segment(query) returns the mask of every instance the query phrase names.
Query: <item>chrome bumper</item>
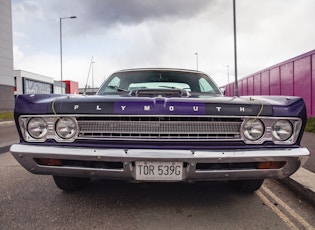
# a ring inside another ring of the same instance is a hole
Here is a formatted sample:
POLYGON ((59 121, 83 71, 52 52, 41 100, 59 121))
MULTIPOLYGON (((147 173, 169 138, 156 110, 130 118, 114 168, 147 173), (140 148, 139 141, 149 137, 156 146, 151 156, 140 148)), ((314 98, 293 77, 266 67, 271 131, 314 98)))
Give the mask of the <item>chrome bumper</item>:
POLYGON ((295 172, 300 166, 304 164, 310 155, 309 151, 305 148, 268 149, 246 150, 197 150, 193 151, 189 150, 144 149, 103 149, 59 147, 27 145, 16 144, 11 146, 10 152, 22 166, 29 171, 36 174, 41 174, 67 176, 88 177, 92 178, 94 177, 110 179, 131 180, 135 180, 135 161, 151 161, 184 162, 183 181, 223 180, 251 179, 266 178, 274 178, 281 179, 289 176, 295 172), (287 163, 282 168, 278 169, 226 169, 198 170, 195 165, 202 163, 211 163, 215 164, 230 163, 267 162, 265 161, 282 161, 287 163), (108 163, 118 162, 121 166, 117 168, 105 167, 58 166, 40 165, 34 160, 39 158, 58 159, 73 161, 108 163))

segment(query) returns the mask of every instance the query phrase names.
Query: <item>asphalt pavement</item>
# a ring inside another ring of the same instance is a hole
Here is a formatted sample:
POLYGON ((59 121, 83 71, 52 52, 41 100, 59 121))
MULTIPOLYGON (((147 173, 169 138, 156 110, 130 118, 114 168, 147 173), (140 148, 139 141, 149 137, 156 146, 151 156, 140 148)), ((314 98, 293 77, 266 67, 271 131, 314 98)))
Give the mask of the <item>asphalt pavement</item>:
MULTIPOLYGON (((311 156, 305 164, 295 173, 289 177, 280 181, 285 184, 294 191, 302 196, 302 197, 315 205, 315 134, 313 133, 305 132, 303 136, 301 145, 309 149, 311 156)), ((0 143, 0 154, 9 151, 11 145, 18 142, 19 140, 16 129, 11 130, 12 128, 5 128, 11 126, 15 123, 12 121, 0 121, 0 132, 1 136, 0 143)))

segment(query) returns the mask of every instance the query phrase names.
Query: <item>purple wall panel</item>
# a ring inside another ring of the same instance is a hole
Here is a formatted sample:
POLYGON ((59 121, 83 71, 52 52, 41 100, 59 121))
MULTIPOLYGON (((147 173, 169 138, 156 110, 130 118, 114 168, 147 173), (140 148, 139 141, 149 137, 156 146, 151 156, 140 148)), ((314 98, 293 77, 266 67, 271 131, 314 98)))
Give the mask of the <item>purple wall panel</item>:
POLYGON ((243 93, 242 89, 243 85, 242 81, 238 81, 238 87, 239 95, 243 95, 243 93))
POLYGON ((233 97, 235 94, 235 86, 236 85, 232 84, 231 90, 233 97))
POLYGON ((235 92, 234 91, 234 87, 235 87, 234 83, 231 83, 230 86, 230 91, 232 96, 234 96, 235 92))
POLYGON ((253 81, 254 76, 252 76, 247 79, 248 87, 247 94, 250 95, 254 95, 254 87, 253 89, 254 79, 253 81))
POLYGON ((248 92, 248 78, 245 78, 244 81, 243 86, 243 90, 245 94, 245 95, 249 95, 248 92))
POLYGON ((225 95, 233 96, 234 94, 234 85, 235 84, 231 83, 225 87, 225 95))
POLYGON ((262 71, 261 78, 261 94, 264 95, 269 95, 269 91, 270 93, 269 89, 270 85, 269 76, 269 72, 268 70, 263 72, 262 71))
POLYGON ((281 95, 280 74, 279 67, 277 67, 270 70, 270 95, 281 95))
POLYGON ((294 72, 293 66, 293 62, 289 62, 289 63, 284 64, 281 66, 280 67, 280 77, 281 91, 281 95, 293 96, 294 95, 293 80, 293 70, 294 72))
POLYGON ((244 80, 243 78, 242 90, 243 94, 241 95, 248 95, 248 82, 246 77, 244 80))
POLYGON ((239 96, 240 95, 244 95, 243 88, 243 80, 240 80, 238 83, 239 96))
MULTIPOLYGON (((263 70, 240 80, 239 81, 239 96, 248 95, 277 95, 298 96, 303 97, 307 107, 307 115, 315 117, 315 49, 309 52, 263 70)), ((231 82, 232 87, 226 87, 230 90, 225 94, 228 96, 234 96, 234 86, 231 82)))
POLYGON ((226 96, 234 96, 234 86, 235 88, 234 83, 235 82, 231 83, 227 86, 230 86, 228 87, 228 91, 226 91, 226 96))
POLYGON ((261 76, 262 75, 258 74, 256 75, 255 75, 253 79, 254 81, 254 95, 260 95, 261 93, 261 76))
POLYGON ((312 57, 308 56, 295 61, 294 62, 294 95, 298 96, 303 97, 306 104, 308 116, 310 115, 312 110, 311 107, 311 58, 312 57))
MULTIPOLYGON (((225 86, 225 87, 222 87, 222 88, 224 88, 224 91, 225 91, 225 95, 230 95, 231 92, 230 92, 230 84, 225 86)), ((221 87, 220 88, 221 88, 221 87)))

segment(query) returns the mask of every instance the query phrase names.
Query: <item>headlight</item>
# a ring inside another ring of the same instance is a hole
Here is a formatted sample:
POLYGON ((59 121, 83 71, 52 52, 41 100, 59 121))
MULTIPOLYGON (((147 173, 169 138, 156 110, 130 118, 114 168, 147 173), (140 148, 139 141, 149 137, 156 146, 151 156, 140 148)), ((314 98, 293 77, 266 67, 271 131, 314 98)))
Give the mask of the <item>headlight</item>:
POLYGON ((56 124, 56 132, 58 135, 60 137, 64 139, 70 139, 76 135, 77 131, 77 125, 76 121, 72 118, 68 117, 63 117, 58 120, 56 124))
POLYGON ((272 127, 272 134, 275 139, 279 141, 283 141, 287 140, 291 137, 293 132, 293 128, 291 122, 287 120, 279 120, 275 122, 272 127))
POLYGON ((246 138, 251 141, 253 141, 257 140, 263 136, 264 132, 264 126, 262 122, 258 119, 248 119, 244 124, 243 129, 243 133, 246 138))
POLYGON ((40 139, 44 137, 45 137, 46 133, 47 135, 48 127, 47 123, 44 119, 40 118, 34 118, 30 119, 27 126, 27 130, 30 136, 36 139, 40 139))

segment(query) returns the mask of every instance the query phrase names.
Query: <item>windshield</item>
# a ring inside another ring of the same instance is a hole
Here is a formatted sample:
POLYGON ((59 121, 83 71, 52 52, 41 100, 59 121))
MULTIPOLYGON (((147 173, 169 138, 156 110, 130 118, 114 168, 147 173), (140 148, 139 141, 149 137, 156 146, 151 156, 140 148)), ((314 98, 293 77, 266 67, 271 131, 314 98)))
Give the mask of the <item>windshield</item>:
POLYGON ((133 90, 140 90, 161 89, 165 90, 170 89, 184 90, 188 91, 193 94, 194 93, 200 94, 204 93, 209 94, 221 94, 221 93, 217 86, 213 83, 209 77, 201 73, 179 71, 165 70, 140 70, 138 71, 128 71, 115 73, 108 78, 99 90, 97 94, 112 94, 125 92, 129 92, 133 90))

